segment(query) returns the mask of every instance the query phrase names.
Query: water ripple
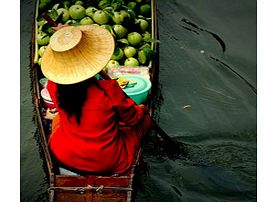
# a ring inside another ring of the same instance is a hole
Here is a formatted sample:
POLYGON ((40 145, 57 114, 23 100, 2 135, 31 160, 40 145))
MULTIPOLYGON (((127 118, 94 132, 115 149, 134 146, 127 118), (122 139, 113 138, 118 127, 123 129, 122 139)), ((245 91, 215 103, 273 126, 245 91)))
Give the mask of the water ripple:
POLYGON ((246 83, 251 89, 256 95, 257 93, 257 89, 244 77, 236 71, 234 70, 235 69, 225 63, 219 59, 212 56, 210 56, 210 58, 222 65, 222 66, 227 68, 228 69, 236 75, 246 83))
MULTIPOLYGON (((219 44, 221 46, 223 54, 226 50, 226 45, 223 39, 217 34, 205 29, 200 27, 194 23, 183 17, 181 20, 182 22, 186 23, 186 24, 191 26, 196 29, 202 31, 209 33, 219 44)), ((186 28, 188 27, 180 26, 190 31, 191 31, 193 30, 186 28)), ((195 31, 195 32, 199 34, 199 33, 195 31)))

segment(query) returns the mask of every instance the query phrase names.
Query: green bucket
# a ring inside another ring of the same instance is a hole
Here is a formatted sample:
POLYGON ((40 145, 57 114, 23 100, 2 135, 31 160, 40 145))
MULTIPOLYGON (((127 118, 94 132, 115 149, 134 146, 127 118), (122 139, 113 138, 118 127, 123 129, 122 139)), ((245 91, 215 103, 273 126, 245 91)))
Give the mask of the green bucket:
POLYGON ((151 87, 151 83, 149 79, 145 78, 146 77, 139 75, 129 74, 127 75, 119 76, 121 77, 129 79, 136 83, 134 84, 136 85, 132 85, 132 87, 128 87, 128 84, 123 90, 130 98, 134 100, 135 103, 139 105, 140 104, 144 103, 146 101, 148 94, 149 91, 151 87))

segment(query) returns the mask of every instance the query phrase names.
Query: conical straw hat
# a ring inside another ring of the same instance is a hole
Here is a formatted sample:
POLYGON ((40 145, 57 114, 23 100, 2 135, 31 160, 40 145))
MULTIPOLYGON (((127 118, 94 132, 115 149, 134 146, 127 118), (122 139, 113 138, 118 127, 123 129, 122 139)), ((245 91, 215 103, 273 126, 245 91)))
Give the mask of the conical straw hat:
POLYGON ((42 57, 41 65, 42 73, 50 80, 56 83, 63 84, 74 84, 85 80, 95 75, 103 69, 113 55, 115 45, 113 37, 109 31, 97 25, 81 25, 79 26, 70 26, 62 28, 56 32, 51 36, 49 44, 42 57))

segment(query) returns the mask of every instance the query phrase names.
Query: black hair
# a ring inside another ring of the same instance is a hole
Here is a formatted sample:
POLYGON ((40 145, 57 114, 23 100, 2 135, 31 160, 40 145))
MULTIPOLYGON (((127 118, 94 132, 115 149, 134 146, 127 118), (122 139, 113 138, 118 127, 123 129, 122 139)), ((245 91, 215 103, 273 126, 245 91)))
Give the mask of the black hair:
POLYGON ((59 84, 57 86, 57 94, 58 106, 62 109, 67 113, 69 117, 75 116, 77 123, 80 125, 82 113, 82 108, 87 97, 87 91, 90 85, 95 84, 96 84, 96 86, 100 87, 97 82, 95 77, 92 77, 92 78, 79 83, 67 85, 59 84))

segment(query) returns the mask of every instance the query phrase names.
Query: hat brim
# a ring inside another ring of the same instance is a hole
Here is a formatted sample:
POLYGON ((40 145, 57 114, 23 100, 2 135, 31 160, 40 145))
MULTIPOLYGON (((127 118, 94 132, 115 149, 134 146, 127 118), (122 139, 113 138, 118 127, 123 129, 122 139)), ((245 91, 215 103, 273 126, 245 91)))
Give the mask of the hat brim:
POLYGON ((82 31, 82 37, 79 43, 73 48, 69 50, 62 52, 57 52, 51 49, 49 44, 45 51, 42 58, 41 65, 42 71, 46 78, 56 83, 63 84, 72 84, 80 82, 85 80, 95 75, 101 71, 106 65, 109 61, 114 51, 115 45, 114 39, 109 31, 97 25, 82 25, 77 27, 82 31))

